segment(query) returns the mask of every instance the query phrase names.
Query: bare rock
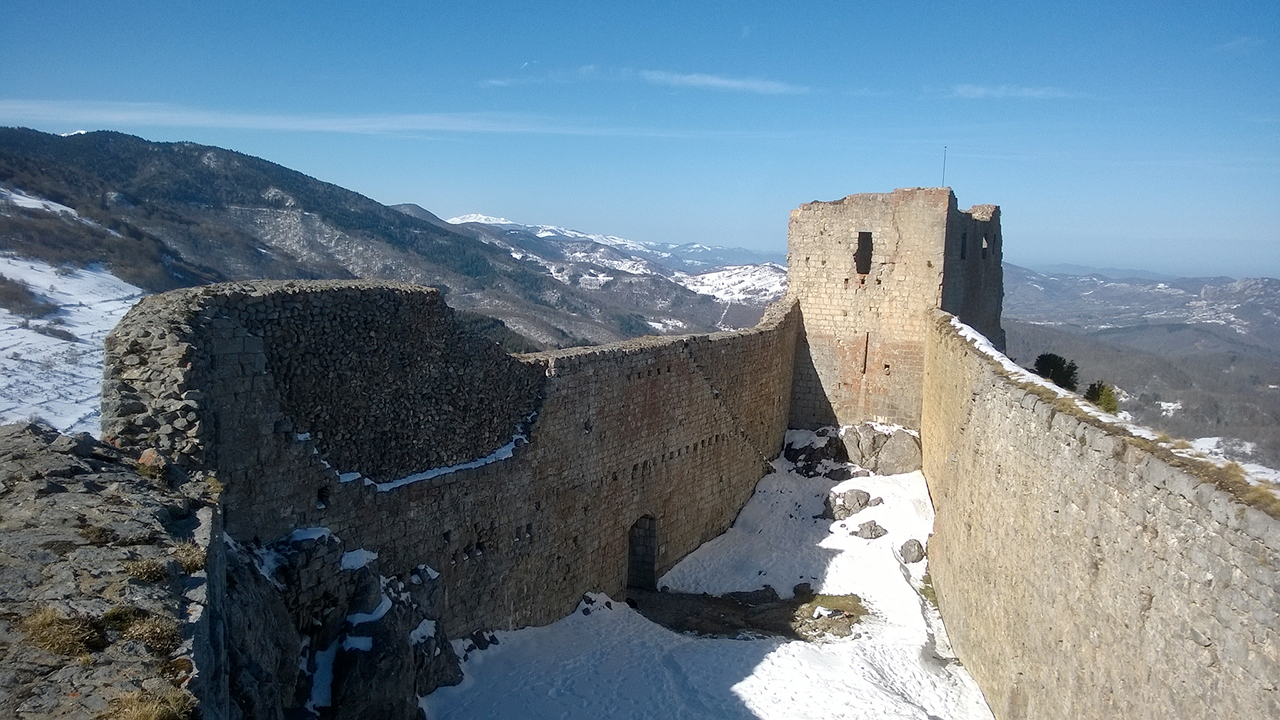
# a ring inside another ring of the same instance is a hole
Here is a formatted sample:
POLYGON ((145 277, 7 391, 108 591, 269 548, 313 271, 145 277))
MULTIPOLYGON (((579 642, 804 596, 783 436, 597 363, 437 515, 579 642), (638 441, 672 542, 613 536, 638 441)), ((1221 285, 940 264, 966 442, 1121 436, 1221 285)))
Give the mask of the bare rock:
POLYGON ((923 546, 918 539, 910 539, 903 544, 900 552, 903 562, 910 564, 917 563, 924 559, 925 555, 925 551, 923 546))
POLYGON ((860 538, 867 539, 875 539, 884 536, 888 531, 873 520, 871 520, 860 525, 854 535, 860 538))
POLYGON ((843 520, 859 512, 867 507, 872 497, 866 491, 859 489, 851 489, 841 493, 833 492, 829 493, 825 501, 826 511, 824 517, 836 520, 843 520))
POLYGON ((910 472, 921 469, 922 458, 919 440, 912 434, 904 430, 900 430, 889 436, 876 457, 875 470, 882 475, 890 475, 910 472))

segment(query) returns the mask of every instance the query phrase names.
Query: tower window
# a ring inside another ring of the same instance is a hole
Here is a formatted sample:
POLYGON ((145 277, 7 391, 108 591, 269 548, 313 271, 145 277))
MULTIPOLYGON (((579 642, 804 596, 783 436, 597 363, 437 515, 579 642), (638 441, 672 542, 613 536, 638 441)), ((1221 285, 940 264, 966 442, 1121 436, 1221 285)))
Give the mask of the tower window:
POLYGON ((959 257, 962 261, 966 258, 967 252, 967 232, 963 232, 961 238, 959 257))
POLYGON ((858 232, 858 244, 855 257, 856 270, 858 274, 864 275, 869 273, 871 265, 872 251, 872 232, 858 232))
POLYGON ((982 239, 982 243, 981 254, 982 259, 986 259, 988 255, 988 249, 989 245, 987 236, 985 234, 982 239))

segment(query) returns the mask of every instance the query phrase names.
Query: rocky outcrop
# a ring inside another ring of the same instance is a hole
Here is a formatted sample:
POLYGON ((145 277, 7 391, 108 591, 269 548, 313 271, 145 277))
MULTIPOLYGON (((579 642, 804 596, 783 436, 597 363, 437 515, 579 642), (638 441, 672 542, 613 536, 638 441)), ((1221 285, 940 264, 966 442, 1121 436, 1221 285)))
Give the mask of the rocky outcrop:
POLYGON ((845 430, 842 434, 842 440, 850 461, 879 475, 890 475, 910 472, 921 469, 921 451, 918 433, 896 426, 888 426, 875 423, 861 423, 845 430))
POLYGON ((17 423, 0 429, 0 716, 27 719, 126 716, 146 704, 166 707, 174 718, 282 719, 309 715, 327 718, 418 718, 417 698, 462 678, 456 657, 434 618, 440 603, 439 574, 425 565, 399 577, 379 574, 375 553, 343 553, 341 541, 324 529, 304 529, 263 547, 230 542, 221 531, 216 481, 193 481, 178 468, 153 457, 146 464, 87 435, 63 436, 47 426, 17 423))
POLYGON ((42 424, 17 424, 0 427, 0 589, 0 716, 15 718, 89 718, 155 701, 186 710, 194 707, 195 669, 208 650, 207 600, 209 595, 206 546, 217 525, 213 494, 207 484, 189 483, 173 489, 162 469, 139 468, 134 459, 86 435, 64 436, 42 424))

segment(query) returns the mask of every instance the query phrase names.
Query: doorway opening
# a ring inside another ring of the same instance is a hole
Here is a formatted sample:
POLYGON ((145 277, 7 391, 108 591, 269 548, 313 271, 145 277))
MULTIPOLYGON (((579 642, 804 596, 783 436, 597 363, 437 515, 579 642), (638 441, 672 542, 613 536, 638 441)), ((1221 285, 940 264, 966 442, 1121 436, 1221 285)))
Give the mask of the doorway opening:
POLYGON ((656 589, 656 559, 658 547, 656 537, 656 520, 652 516, 646 515, 639 518, 632 526, 629 532, 629 550, 627 586, 645 589, 656 589))

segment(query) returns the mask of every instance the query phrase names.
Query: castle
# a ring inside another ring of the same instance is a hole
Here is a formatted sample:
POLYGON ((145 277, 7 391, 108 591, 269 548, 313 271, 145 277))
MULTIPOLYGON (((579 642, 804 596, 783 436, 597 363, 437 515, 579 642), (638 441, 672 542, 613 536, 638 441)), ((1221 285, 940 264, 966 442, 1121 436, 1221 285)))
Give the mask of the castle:
MULTIPOLYGON (((1018 376, 961 321, 1001 348, 1002 240, 998 208, 984 204, 961 212, 948 188, 917 188, 811 203, 793 211, 789 231, 788 294, 751 330, 679 337, 647 337, 605 346, 512 356, 458 329, 437 290, 391 283, 334 281, 233 283, 164 293, 141 301, 108 337, 103 397, 103 434, 121 445, 157 450, 194 477, 215 477, 224 490, 208 536, 261 546, 313 527, 338 538, 327 552, 376 551, 381 574, 428 579, 435 592, 428 612, 444 637, 551 622, 571 611, 583 593, 652 584, 681 558, 728 528, 781 446, 785 429, 878 420, 918 428, 937 521, 928 548, 931 575, 953 644, 998 717, 1280 717, 1280 524, 1178 462, 1018 376)), ((209 609, 196 646, 209 718, 227 703, 225 601, 211 573, 209 609)), ((350 577, 302 570, 294 576, 291 605, 299 622, 352 593, 350 577)), ((213 573, 224 544, 209 542, 213 573)))

